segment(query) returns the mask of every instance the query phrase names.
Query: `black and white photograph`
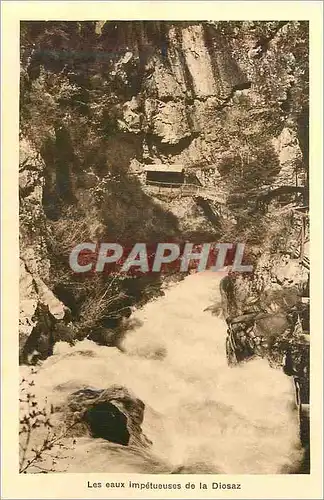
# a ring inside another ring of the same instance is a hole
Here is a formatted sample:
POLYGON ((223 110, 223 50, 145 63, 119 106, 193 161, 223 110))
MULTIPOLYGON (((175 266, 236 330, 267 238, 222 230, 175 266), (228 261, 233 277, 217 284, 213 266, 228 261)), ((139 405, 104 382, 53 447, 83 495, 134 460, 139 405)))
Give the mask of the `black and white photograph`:
MULTIPOLYGON (((19 213, 20 277, 19 355, 20 370, 19 472, 25 474, 82 473, 212 474, 216 489, 240 487, 219 483, 217 474, 310 474, 310 376, 309 133, 309 23, 305 21, 43 21, 20 21, 19 213)), ((135 478, 130 487, 139 489, 141 481, 135 478)), ((165 482, 163 489, 177 488, 177 484, 165 482)))
POLYGON ((318 499, 322 497, 323 437, 323 153, 323 34, 321 2, 131 1, 20 2, 4 0, 1 6, 1 103, 2 107, 1 204, 1 433, 2 475, 1 499, 156 498, 318 499))

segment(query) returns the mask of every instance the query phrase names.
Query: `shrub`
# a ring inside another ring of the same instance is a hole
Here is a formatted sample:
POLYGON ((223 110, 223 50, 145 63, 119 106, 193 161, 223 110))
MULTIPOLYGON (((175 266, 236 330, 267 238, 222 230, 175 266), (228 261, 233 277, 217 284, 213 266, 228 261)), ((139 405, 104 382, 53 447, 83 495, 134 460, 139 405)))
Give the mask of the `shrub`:
POLYGON ((21 407, 20 427, 19 431, 20 441, 19 473, 25 473, 35 471, 44 473, 55 472, 57 463, 62 457, 61 453, 62 449, 66 449, 63 440, 67 435, 71 427, 65 428, 58 434, 54 431, 49 412, 45 407, 41 408, 35 396, 30 390, 35 384, 33 380, 28 381, 24 377, 20 383, 20 389, 21 395, 19 400, 21 407))

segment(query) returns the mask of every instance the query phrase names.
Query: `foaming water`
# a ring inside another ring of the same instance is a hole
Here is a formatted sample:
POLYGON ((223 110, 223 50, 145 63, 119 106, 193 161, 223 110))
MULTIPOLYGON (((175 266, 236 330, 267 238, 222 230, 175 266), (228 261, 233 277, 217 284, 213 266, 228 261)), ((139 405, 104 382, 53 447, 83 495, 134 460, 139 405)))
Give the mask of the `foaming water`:
POLYGON ((280 371, 272 369, 265 360, 254 360, 234 368, 227 367, 225 348, 226 322, 204 310, 219 298, 219 282, 222 276, 218 273, 206 272, 192 275, 167 290, 165 296, 152 301, 133 315, 138 324, 123 341, 123 353, 115 348, 103 347, 86 340, 73 347, 58 343, 55 354, 45 362, 35 378, 38 397, 46 396, 53 405, 63 402, 68 394, 82 387, 105 388, 113 384, 124 385, 146 404, 143 431, 153 443, 151 455, 143 455, 143 451, 127 450, 100 440, 86 439, 76 452, 69 470, 106 471, 162 472, 182 469, 193 472, 244 473, 279 473, 300 459, 298 418, 293 404, 294 396, 291 380, 280 371), (84 465, 82 447, 87 446, 87 465, 84 465), (146 463, 139 469, 138 460, 146 463))

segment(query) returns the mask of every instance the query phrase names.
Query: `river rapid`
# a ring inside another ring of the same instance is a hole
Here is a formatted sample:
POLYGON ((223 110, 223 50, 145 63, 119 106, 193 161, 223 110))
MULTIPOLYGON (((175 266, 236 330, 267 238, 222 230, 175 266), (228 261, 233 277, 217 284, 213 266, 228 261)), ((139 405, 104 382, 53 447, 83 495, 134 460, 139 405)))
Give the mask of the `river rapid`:
MULTIPOLYGON (((113 347, 99 346, 86 339, 72 347, 58 342, 53 356, 47 359, 33 376, 35 383, 35 392, 39 400, 44 399, 55 407, 64 402, 69 394, 83 387, 103 389, 115 384, 125 386, 146 404, 142 430, 153 444, 151 449, 140 449, 113 444, 101 439, 79 436, 71 447, 69 442, 56 470, 70 472, 221 473, 254 474, 273 474, 286 472, 300 460, 299 429, 292 382, 282 371, 270 368, 266 360, 253 360, 233 368, 227 366, 225 351, 226 324, 223 318, 214 316, 205 309, 220 300, 219 285, 222 273, 203 272, 191 275, 167 289, 164 296, 153 300, 132 315, 132 328, 123 340, 122 351, 113 347)), ((22 367, 22 375, 30 377, 30 367, 22 367)))

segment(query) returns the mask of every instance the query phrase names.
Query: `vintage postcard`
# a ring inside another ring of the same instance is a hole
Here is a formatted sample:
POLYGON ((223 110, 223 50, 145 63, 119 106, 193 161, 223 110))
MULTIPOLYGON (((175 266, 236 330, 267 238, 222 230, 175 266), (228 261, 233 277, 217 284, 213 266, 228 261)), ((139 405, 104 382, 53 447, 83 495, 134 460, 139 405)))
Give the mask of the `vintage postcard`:
POLYGON ((321 2, 6 2, 2 3, 2 320, 2 495, 3 499, 98 498, 172 498, 322 499, 323 324, 322 319, 322 181, 323 6, 321 2))

